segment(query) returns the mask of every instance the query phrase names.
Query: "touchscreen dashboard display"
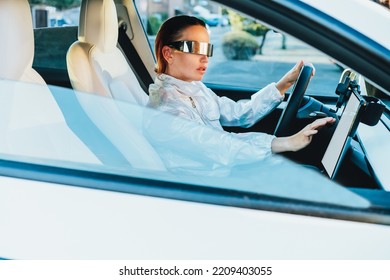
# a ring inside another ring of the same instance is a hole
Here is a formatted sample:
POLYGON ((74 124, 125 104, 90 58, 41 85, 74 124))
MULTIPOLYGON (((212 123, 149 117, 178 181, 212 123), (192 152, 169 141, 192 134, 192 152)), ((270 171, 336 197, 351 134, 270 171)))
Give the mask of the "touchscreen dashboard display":
POLYGON ((357 117, 362 103, 360 98, 356 94, 352 93, 346 105, 339 122, 332 137, 323 157, 321 162, 325 170, 329 177, 334 178, 343 157, 349 146, 351 138, 356 130, 357 126, 357 117))

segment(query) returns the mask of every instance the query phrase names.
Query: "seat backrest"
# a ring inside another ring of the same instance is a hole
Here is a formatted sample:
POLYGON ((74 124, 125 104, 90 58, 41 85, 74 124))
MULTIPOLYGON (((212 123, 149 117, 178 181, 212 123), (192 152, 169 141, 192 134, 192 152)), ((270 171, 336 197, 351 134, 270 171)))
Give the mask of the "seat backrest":
POLYGON ((0 79, 13 80, 36 83, 39 84, 45 84, 43 79, 32 67, 34 55, 34 38, 32 20, 30 9, 28 1, 2 0, 0 3, 0 37, 3 41, 0 45, 0 79))
POLYGON ((143 135, 142 128, 143 109, 148 101, 148 96, 139 84, 138 80, 121 51, 117 46, 118 36, 118 19, 115 5, 113 0, 83 0, 81 4, 78 37, 78 41, 72 44, 67 53, 67 64, 69 76, 74 89, 78 91, 92 93, 111 98, 136 104, 141 106, 134 106, 131 117, 125 117, 126 112, 122 112, 123 107, 114 102, 101 102, 98 108, 92 108, 86 95, 78 94, 78 99, 83 109, 93 122, 122 153, 133 166, 157 170, 165 170, 165 166, 154 149, 143 135), (120 132, 121 136, 113 133, 113 126, 121 126, 120 132))
POLYGON ((99 164, 101 163, 92 152, 80 140, 67 125, 61 110, 44 80, 32 67, 34 55, 34 39, 32 19, 28 0, 0 0, 0 37, 3 41, 0 45, 0 132, 4 136, 0 138, 0 154, 10 154, 14 156, 18 156, 66 161, 75 161, 99 164), (67 138, 67 144, 62 140, 67 138))
POLYGON ((67 65, 69 75, 73 88, 79 91, 92 93, 142 105, 146 105, 148 99, 147 95, 140 85, 137 78, 130 67, 126 59, 121 51, 117 46, 118 34, 118 19, 115 5, 113 0, 84 0, 81 5, 78 37, 78 41, 72 44, 67 54, 67 65))

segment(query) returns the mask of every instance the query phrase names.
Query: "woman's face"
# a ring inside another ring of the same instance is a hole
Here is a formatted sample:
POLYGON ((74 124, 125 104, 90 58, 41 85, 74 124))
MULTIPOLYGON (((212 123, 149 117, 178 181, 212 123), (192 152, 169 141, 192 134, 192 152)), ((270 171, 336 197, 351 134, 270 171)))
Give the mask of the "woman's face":
MULTIPOLYGON (((166 60, 168 65, 165 73, 178 79, 189 82, 196 81, 200 81, 205 73, 207 68, 208 62, 208 57, 205 55, 186 53, 179 51, 165 45, 162 50, 163 51, 163 55, 166 60)), ((201 42, 210 43, 210 40, 208 32, 206 28, 200 25, 196 25, 187 28, 183 30, 181 37, 179 37, 177 41, 196 41, 201 42)))

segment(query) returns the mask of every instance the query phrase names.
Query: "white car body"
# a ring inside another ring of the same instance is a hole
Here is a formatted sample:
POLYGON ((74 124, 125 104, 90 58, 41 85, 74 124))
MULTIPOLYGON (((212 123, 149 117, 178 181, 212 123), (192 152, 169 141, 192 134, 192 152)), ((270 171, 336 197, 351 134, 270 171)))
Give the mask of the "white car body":
MULTIPOLYGON (((56 160, 68 157, 89 164, 104 165, 76 139, 71 153, 60 149, 58 158, 49 152, 46 156, 47 163, 52 161, 54 167, 52 175, 44 173, 40 179, 28 179, 29 169, 21 173, 16 164, 0 172, 0 258, 9 259, 147 259, 220 259, 390 259, 390 225, 364 218, 364 210, 370 203, 341 186, 333 185, 317 189, 326 195, 333 190, 341 196, 339 207, 361 207, 363 217, 357 221, 328 217, 314 216, 259 209, 251 209, 169 198, 144 195, 110 190, 112 183, 107 181, 107 190, 84 187, 89 184, 76 180, 72 183, 67 183, 67 175, 58 176, 56 160)), ((305 0, 305 2, 352 26, 388 49, 390 48, 390 37, 380 32, 375 26, 389 26, 389 11, 366 0, 330 1, 305 0), (369 19, 368 9, 376 10, 382 16, 369 19)), ((15 149, 8 147, 1 150, 2 160, 11 160, 15 149)), ((64 120, 59 120, 58 133, 72 133, 64 120)), ((22 143, 13 142, 16 147, 34 150, 34 142, 28 148, 22 143)), ((102 179, 91 172, 90 182, 102 179)), ((64 168, 69 165, 69 174, 78 170, 66 163, 64 168)), ((61 134, 57 134, 58 138, 52 141, 61 141, 61 134)), ((290 192, 287 187, 279 192, 290 192)), ((138 182, 130 183, 135 188, 138 182)), ((81 172, 90 172, 82 168, 81 172)), ((287 177, 279 179, 288 181, 287 177)))

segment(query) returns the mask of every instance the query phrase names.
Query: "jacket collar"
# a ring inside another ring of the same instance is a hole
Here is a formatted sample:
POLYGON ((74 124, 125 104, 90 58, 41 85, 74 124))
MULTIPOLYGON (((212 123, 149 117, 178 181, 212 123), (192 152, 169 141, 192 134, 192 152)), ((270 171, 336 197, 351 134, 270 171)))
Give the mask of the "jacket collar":
POLYGON ((204 89, 204 84, 200 81, 187 82, 176 78, 166 74, 161 74, 156 77, 155 83, 160 86, 164 87, 171 86, 175 88, 178 92, 187 96, 191 96, 202 95, 201 91, 204 89))

